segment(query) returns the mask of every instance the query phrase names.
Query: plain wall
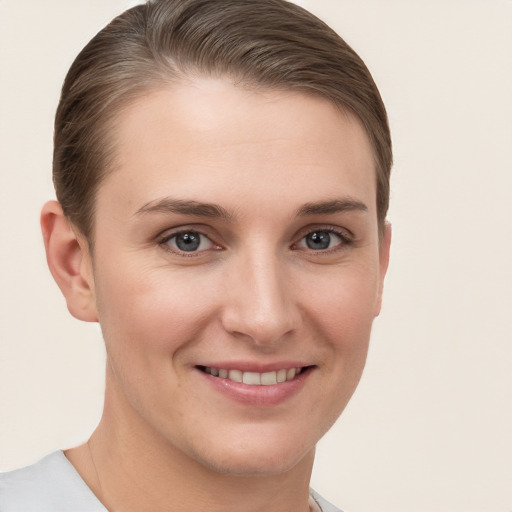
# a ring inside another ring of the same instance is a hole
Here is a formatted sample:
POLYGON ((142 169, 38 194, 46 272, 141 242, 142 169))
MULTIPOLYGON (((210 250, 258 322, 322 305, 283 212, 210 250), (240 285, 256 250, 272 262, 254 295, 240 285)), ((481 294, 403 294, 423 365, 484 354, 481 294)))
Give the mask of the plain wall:
MULTIPOLYGON (((350 512, 510 512, 512 508, 512 2, 508 0, 305 0, 298 2, 328 22, 358 51, 373 73, 388 108, 395 150, 390 217, 394 227, 393 247, 382 312, 375 325, 368 362, 360 387, 339 422, 319 444, 312 485, 324 496, 350 512)), ((0 0, 0 471, 32 462, 50 451, 84 442, 99 420, 102 404, 104 355, 99 327, 73 320, 46 267, 38 220, 41 205, 54 194, 51 184, 52 120, 64 74, 81 47, 114 15, 136 3, 125 0, 0 0)))

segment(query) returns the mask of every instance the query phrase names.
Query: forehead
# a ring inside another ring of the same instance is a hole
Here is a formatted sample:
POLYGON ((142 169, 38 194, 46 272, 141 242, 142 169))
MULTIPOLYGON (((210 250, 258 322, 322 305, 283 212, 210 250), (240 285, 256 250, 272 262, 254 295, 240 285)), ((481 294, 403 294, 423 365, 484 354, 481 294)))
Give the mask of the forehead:
POLYGON ((371 145, 365 132, 356 118, 322 98, 287 91, 251 90, 238 87, 225 79, 198 79, 190 82, 163 87, 139 98, 117 116, 112 132, 115 152, 114 169, 100 188, 98 200, 112 188, 118 189, 118 200, 129 199, 132 209, 164 195, 181 196, 211 202, 213 194, 237 207, 252 200, 281 200, 283 191, 295 198, 297 203, 315 200, 311 196, 359 195, 368 202, 371 210, 375 201, 375 167, 371 145))

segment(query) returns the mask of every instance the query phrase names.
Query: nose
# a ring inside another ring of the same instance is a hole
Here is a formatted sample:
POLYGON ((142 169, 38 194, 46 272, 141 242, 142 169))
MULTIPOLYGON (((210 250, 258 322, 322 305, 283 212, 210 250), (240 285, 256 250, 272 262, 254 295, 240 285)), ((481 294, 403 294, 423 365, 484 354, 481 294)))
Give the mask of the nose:
POLYGON ((300 315, 294 291, 295 283, 287 271, 284 262, 280 262, 277 256, 254 255, 242 257, 229 270, 229 276, 224 282, 224 293, 222 319, 224 329, 232 335, 240 338, 249 340, 256 345, 269 346, 277 344, 296 330, 300 321, 300 315))

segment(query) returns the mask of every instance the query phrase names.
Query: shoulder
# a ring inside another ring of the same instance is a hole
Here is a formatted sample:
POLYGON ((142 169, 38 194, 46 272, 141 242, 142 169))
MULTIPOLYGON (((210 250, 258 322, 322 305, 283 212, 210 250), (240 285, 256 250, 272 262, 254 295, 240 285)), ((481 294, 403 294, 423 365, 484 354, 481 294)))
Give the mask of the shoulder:
POLYGON ((97 499, 61 451, 56 451, 30 466, 5 473, 0 473, 0 512, 106 512, 106 510, 97 499))
POLYGON ((326 500, 315 491, 312 489, 310 489, 310 494, 313 499, 319 506, 322 512, 343 512, 342 510, 336 507, 332 504, 326 500))

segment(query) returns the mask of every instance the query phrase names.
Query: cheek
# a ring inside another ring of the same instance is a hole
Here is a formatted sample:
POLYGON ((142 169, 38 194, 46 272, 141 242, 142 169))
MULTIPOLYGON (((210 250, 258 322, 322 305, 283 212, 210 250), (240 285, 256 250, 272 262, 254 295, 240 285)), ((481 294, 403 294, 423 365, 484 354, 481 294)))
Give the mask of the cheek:
POLYGON ((210 319, 215 310, 214 287, 203 280, 191 280, 183 272, 162 268, 142 272, 140 268, 124 271, 120 268, 105 272, 96 281, 100 284, 96 288, 99 317, 107 346, 107 350, 139 352, 147 360, 164 355, 172 354, 182 345, 193 341, 197 334, 210 319))
POLYGON ((98 278, 97 296, 99 304, 99 316, 110 367, 116 379, 109 382, 107 391, 123 404, 126 398, 133 409, 143 417, 150 417, 164 430, 172 415, 157 415, 156 410, 167 411, 165 404, 179 400, 184 408, 189 400, 188 393, 174 394, 186 370, 180 358, 183 349, 191 347, 201 339, 200 335, 211 318, 214 308, 211 295, 201 288, 190 283, 190 279, 181 279, 178 272, 170 272, 168 268, 146 272, 124 272, 119 267, 117 273, 113 268, 106 279, 98 278), (162 404, 161 408, 151 409, 147 404, 162 404))
POLYGON ((366 345, 374 318, 378 294, 378 284, 377 273, 374 267, 362 266, 348 270, 340 269, 333 273, 311 283, 307 309, 315 319, 318 326, 324 334, 338 350, 349 352, 366 345))
POLYGON ((373 271, 373 267, 361 266, 356 272, 353 267, 348 271, 338 270, 327 279, 317 282, 317 287, 310 287, 313 291, 310 295, 307 309, 310 313, 310 321, 317 344, 322 346, 326 378, 325 389, 332 389, 325 419, 324 426, 328 429, 345 407, 354 392, 361 377, 365 365, 373 319, 378 287, 377 272, 373 271))

